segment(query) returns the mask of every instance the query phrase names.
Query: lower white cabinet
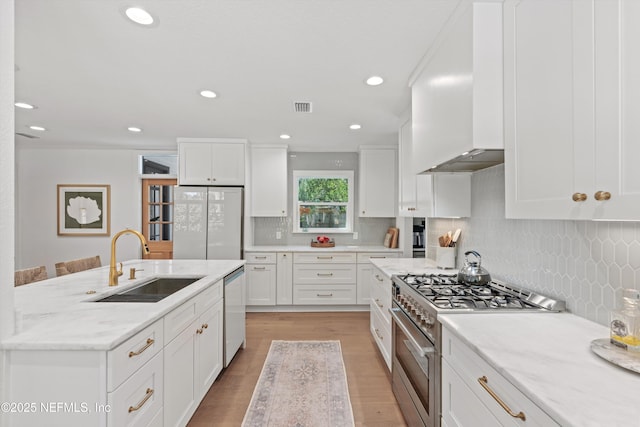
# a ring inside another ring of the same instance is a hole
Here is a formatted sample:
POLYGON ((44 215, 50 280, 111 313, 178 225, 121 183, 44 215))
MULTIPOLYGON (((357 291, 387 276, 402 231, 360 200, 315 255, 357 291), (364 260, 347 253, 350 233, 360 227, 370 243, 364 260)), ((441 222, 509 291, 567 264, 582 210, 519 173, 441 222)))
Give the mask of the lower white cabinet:
POLYGON ((244 255, 247 262, 245 269, 247 295, 246 304, 250 306, 254 305, 264 305, 271 306, 276 305, 277 281, 277 258, 276 253, 270 253, 248 252, 244 255))
POLYGON ((221 300, 201 314, 165 347, 164 356, 165 397, 164 426, 182 426, 186 425, 209 388, 222 369, 223 359, 222 337, 223 333, 223 301, 221 300))
POLYGON ((444 326, 442 336, 442 424, 451 427, 537 426, 542 427, 560 426, 552 418, 536 405, 525 395, 444 326), (505 407, 501 406, 500 400, 505 407))
POLYGON ((372 273, 374 267, 369 260, 374 259, 397 258, 399 254, 395 253, 379 252, 381 253, 357 253, 357 304, 369 304, 370 302, 372 279, 372 273))
POLYGON ((293 278, 293 303, 304 305, 333 305, 356 304, 357 294, 356 283, 357 273, 355 253, 332 253, 322 254, 294 253, 293 278))
POLYGON ((380 269, 372 265, 371 280, 370 319, 370 329, 373 337, 387 365, 390 372, 391 370, 392 333, 391 324, 391 315, 389 311, 392 302, 391 281, 380 269))
POLYGON ((277 252, 276 285, 276 301, 277 305, 291 305, 293 301, 293 253, 289 252, 282 252, 284 253, 277 252))

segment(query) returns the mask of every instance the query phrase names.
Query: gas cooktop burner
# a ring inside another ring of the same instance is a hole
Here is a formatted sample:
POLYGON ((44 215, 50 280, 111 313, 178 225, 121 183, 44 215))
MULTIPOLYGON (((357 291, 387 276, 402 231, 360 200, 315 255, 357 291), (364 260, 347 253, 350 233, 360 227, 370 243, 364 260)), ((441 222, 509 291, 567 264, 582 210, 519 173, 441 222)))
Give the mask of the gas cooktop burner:
POLYGON ((414 290, 438 309, 450 310, 454 309, 475 310, 506 309, 539 309, 540 305, 530 303, 539 298, 548 299, 529 292, 509 286, 501 282, 493 281, 485 285, 470 285, 459 283, 455 274, 426 274, 420 275, 408 274, 396 276, 400 281, 414 290))

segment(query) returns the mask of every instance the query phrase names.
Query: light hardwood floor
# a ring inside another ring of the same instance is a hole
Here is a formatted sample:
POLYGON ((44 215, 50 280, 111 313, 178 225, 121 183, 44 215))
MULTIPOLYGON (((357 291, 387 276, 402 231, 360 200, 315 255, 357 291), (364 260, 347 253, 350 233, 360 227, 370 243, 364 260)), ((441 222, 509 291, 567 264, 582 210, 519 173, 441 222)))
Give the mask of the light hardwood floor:
POLYGON ((188 427, 225 427, 240 426, 259 376, 272 340, 340 340, 347 375, 349 390, 356 426, 386 427, 406 426, 391 389, 390 375, 369 331, 369 312, 334 312, 330 313, 247 313, 247 347, 239 351, 229 367, 218 377, 189 423, 188 427))

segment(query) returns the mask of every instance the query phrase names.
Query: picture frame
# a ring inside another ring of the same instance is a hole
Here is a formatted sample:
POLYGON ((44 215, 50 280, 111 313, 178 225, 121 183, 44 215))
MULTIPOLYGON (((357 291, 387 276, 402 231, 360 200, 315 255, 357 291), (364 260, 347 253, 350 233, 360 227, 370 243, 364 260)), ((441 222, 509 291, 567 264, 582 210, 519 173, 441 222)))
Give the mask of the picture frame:
POLYGON ((110 185, 92 184, 57 184, 57 235, 62 236, 110 236, 110 185))

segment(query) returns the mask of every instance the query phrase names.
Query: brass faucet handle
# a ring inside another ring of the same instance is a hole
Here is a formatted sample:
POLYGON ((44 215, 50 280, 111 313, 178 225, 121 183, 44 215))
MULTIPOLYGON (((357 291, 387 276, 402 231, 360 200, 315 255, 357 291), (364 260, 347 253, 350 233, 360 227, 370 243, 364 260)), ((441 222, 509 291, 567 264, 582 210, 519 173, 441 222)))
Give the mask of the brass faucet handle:
POLYGON ((116 272, 117 276, 119 276, 123 275, 123 264, 122 262, 120 263, 119 264, 120 267, 119 270, 116 268, 116 272))

